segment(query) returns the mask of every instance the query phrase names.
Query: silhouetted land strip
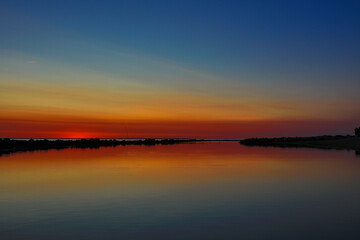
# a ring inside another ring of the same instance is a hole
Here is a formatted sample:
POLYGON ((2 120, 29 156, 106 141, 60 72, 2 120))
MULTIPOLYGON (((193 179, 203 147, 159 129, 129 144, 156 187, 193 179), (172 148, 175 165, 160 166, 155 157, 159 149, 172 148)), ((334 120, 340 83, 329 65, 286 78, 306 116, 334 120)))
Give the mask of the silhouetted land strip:
POLYGON ((347 135, 347 136, 340 135, 332 136, 324 135, 326 136, 302 137, 291 137, 269 138, 252 138, 241 140, 240 143, 247 146, 258 146, 281 147, 295 147, 300 148, 298 147, 315 148, 328 149, 349 150, 353 150, 360 151, 360 137, 347 135))
POLYGON ((130 145, 148 145, 148 146, 160 144, 165 145, 183 143, 193 142, 200 141, 204 141, 206 140, 192 139, 154 139, 132 140, 103 139, 87 139, 65 140, 49 140, 45 139, 41 140, 35 140, 31 139, 27 140, 22 140, 10 139, 4 138, 6 139, 0 139, 0 155, 4 154, 8 154, 16 152, 27 151, 44 150, 55 149, 78 148, 91 148, 110 147, 130 145))

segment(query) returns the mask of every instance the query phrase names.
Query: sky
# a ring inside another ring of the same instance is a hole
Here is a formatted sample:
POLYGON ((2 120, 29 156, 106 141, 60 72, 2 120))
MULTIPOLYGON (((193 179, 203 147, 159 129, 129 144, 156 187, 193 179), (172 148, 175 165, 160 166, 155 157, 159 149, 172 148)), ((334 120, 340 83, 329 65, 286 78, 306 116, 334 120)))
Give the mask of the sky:
POLYGON ((353 134, 353 129, 360 124, 360 1, 354 1, 197 1, 90 1, 51 1, 1 0, 0 5, 0 137, 23 138, 91 138, 187 137, 204 138, 234 138, 276 136, 304 136, 326 134, 353 134))

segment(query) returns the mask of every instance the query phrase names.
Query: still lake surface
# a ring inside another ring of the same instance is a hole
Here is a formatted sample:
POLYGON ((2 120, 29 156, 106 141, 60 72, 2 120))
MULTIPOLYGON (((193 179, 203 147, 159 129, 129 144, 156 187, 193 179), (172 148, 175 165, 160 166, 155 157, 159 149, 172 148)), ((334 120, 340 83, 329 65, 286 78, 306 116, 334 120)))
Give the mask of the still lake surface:
POLYGON ((246 147, 234 142, 209 142, 201 143, 148 146, 130 146, 106 147, 98 149, 75 149, 40 151, 20 153, 0 157, 0 240, 13 239, 78 239, 123 239, 127 240, 150 239, 298 239, 360 239, 360 158, 352 151, 319 150, 313 149, 293 149, 246 147))

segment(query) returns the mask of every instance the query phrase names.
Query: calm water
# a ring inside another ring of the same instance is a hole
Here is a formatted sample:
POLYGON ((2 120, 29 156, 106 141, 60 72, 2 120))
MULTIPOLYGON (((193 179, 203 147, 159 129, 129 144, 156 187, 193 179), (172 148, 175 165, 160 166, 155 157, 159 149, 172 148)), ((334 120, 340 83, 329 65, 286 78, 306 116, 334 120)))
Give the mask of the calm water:
POLYGON ((291 149, 244 147, 235 142, 212 142, 208 143, 184 144, 164 146, 130 146, 90 150, 76 149, 29 152, 0 157, 0 239, 78 239, 135 239, 289 239, 360 239, 360 158, 356 157, 354 152, 305 149, 291 149))

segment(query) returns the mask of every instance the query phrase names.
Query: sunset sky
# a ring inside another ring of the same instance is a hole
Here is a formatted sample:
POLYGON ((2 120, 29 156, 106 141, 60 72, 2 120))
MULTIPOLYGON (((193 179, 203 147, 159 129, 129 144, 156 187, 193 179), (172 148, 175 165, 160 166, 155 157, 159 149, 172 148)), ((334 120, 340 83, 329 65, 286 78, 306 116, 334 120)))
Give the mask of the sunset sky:
POLYGON ((360 124, 360 1, 185 1, 73 1, 1 0, 0 5, 0 137, 25 138, 87 138, 92 137, 113 138, 162 137, 234 138, 270 136, 300 136, 324 134, 353 134, 353 128, 360 124))

